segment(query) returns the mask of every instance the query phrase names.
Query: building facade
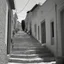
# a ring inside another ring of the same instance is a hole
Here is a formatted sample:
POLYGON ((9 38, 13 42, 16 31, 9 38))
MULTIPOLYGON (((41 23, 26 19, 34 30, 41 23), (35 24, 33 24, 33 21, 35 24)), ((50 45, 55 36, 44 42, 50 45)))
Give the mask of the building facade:
POLYGON ((64 39, 64 33, 63 35, 64 31, 64 27, 63 29, 64 25, 63 27, 64 23, 64 18, 63 20, 64 16, 64 1, 62 0, 47 0, 42 6, 38 6, 32 11, 30 12, 32 12, 32 16, 30 17, 32 17, 31 22, 31 26, 32 24, 31 28, 32 32, 32 36, 38 40, 41 44, 46 44, 46 45, 52 52, 52 54, 53 52, 56 57, 60 57, 64 56, 63 53, 64 55, 64 50, 63 52, 64 46, 63 48, 64 45, 63 43, 64 41, 63 37, 64 39))
POLYGON ((25 25, 26 25, 25 29, 26 29, 28 33, 32 34, 32 25, 33 27, 32 22, 35 17, 35 14, 37 14, 32 11, 35 11, 36 13, 37 10, 34 10, 37 8, 38 9, 38 7, 41 5, 37 4, 31 9, 31 10, 27 12, 27 15, 25 19, 25 25))
POLYGON ((9 19, 11 19, 10 15, 11 16, 11 12, 12 12, 11 10, 14 9, 14 4, 13 4, 13 0, 0 0, 0 64, 7 64, 7 54, 9 50, 8 49, 10 48, 8 46, 9 45, 9 40, 8 40, 8 37, 11 37, 11 34, 10 31, 9 31, 11 28, 9 29, 10 25, 9 22, 11 21, 9 19), (12 4, 12 5, 11 5, 12 4), (9 30, 8 29, 9 29, 9 30), (9 35, 10 34, 10 35, 9 35), (7 48, 8 48, 8 49, 7 48))
POLYGON ((31 30, 31 19, 32 13, 33 12, 29 11, 28 10, 27 15, 25 19, 25 29, 29 34, 31 30))
POLYGON ((18 21, 17 20, 16 27, 17 31, 21 30, 21 23, 18 21))
POLYGON ((5 64, 6 62, 6 43, 5 40, 6 42, 5 34, 5 30, 6 24, 5 26, 6 22, 6 0, 0 0, 0 64, 5 64))
POLYGON ((10 49, 12 36, 12 29, 11 25, 12 27, 13 15, 13 11, 11 10, 15 9, 14 3, 15 2, 11 0, 9 1, 10 0, 6 1, 8 2, 8 10, 7 8, 8 11, 7 22, 8 20, 7 25, 7 54, 10 54, 10 49), (11 6, 11 4, 12 4, 12 5, 11 6))
POLYGON ((14 36, 15 24, 16 22, 14 20, 14 13, 15 13, 12 9, 12 12, 11 16, 12 14, 11 18, 12 16, 11 20, 12 18, 11 25, 11 38, 12 40, 14 36))
POLYGON ((16 13, 16 11, 14 15, 13 14, 14 20, 14 31, 16 34, 16 30, 17 24, 18 17, 16 13))

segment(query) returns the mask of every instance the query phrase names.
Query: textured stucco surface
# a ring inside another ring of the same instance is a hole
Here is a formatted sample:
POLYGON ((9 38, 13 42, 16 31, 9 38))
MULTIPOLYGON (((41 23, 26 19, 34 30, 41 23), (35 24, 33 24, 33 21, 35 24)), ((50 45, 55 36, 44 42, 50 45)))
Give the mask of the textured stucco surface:
POLYGON ((46 44, 49 49, 56 55, 54 56, 61 56, 62 54, 62 48, 61 35, 61 27, 60 23, 61 25, 60 21, 61 23, 60 16, 60 12, 63 8, 64 10, 63 6, 64 8, 64 1, 62 0, 48 0, 40 7, 35 9, 32 13, 32 27, 31 25, 32 30, 32 34, 38 41, 38 25, 40 28, 39 32, 40 31, 40 38, 39 42, 41 43, 42 39, 41 41, 42 36, 41 35, 42 35, 41 32, 41 21, 42 23, 45 19, 46 34, 46 44), (51 38, 51 24, 52 20, 54 23, 54 38, 51 38), (35 32, 34 28, 35 30, 34 25, 37 24, 36 31, 37 29, 37 37, 35 36, 35 32), (51 45, 52 41, 54 42, 54 45, 51 45), (57 9, 56 7, 57 4, 57 9), (36 12, 36 10, 37 10, 37 11, 36 12), (34 14, 33 15, 33 13, 34 13, 34 14))
POLYGON ((0 64, 6 64, 6 50, 5 37, 5 28, 6 24, 5 26, 6 22, 6 0, 0 0, 0 64))

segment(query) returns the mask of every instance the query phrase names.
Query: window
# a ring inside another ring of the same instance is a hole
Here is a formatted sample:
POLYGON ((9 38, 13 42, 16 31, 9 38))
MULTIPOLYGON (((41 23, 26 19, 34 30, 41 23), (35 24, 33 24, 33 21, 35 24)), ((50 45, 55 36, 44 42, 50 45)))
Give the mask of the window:
POLYGON ((38 28, 38 40, 40 40, 39 29, 39 25, 38 28))
POLYGON ((53 38, 54 36, 54 22, 51 22, 51 34, 53 38))
POLYGON ((54 45, 54 22, 51 22, 51 45, 54 45))
POLYGON ((35 36, 37 35, 36 28, 36 23, 34 26, 35 36))

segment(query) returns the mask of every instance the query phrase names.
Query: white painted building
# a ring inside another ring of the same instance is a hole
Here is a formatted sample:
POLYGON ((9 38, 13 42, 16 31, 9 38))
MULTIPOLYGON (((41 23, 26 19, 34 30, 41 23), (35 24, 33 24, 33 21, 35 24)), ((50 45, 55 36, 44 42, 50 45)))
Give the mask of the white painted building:
POLYGON ((25 19, 25 30, 28 32, 30 32, 31 26, 31 19, 32 13, 33 12, 29 11, 28 10, 27 15, 25 19))
POLYGON ((16 28, 17 30, 21 30, 21 24, 18 20, 16 23, 16 28))
POLYGON ((63 35, 64 31, 64 27, 63 29, 64 25, 64 18, 63 20, 64 16, 64 0, 47 0, 42 6, 38 6, 32 11, 30 12, 32 12, 32 16, 30 17, 32 17, 31 22, 32 33, 33 37, 37 39, 41 44, 44 44, 45 43, 48 48, 53 52, 55 56, 60 56, 58 57, 64 56, 64 49, 63 51, 64 47, 64 42, 63 44, 64 40, 64 33, 63 35))
POLYGON ((7 55, 9 52, 10 48, 11 47, 7 45, 10 45, 10 41, 9 41, 11 37, 11 30, 10 32, 11 28, 11 17, 12 19, 11 15, 12 17, 11 13, 12 15, 12 9, 15 9, 14 2, 13 0, 0 0, 0 64, 7 64, 8 60, 7 59, 7 55))

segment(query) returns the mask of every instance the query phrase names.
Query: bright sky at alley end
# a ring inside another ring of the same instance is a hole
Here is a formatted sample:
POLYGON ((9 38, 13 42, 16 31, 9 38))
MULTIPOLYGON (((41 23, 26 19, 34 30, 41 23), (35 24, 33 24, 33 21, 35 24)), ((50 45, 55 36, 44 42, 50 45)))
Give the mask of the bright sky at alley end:
POLYGON ((24 19, 25 19, 26 15, 26 12, 33 8, 34 5, 39 3, 43 4, 46 0, 15 0, 15 4, 16 10, 18 13, 17 13, 19 20, 20 21, 24 19))

